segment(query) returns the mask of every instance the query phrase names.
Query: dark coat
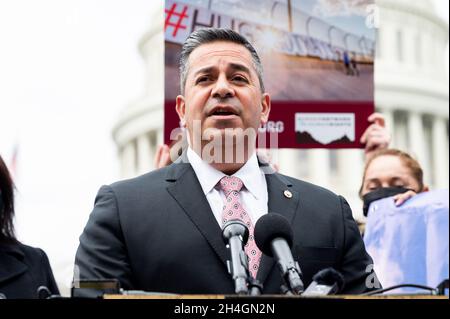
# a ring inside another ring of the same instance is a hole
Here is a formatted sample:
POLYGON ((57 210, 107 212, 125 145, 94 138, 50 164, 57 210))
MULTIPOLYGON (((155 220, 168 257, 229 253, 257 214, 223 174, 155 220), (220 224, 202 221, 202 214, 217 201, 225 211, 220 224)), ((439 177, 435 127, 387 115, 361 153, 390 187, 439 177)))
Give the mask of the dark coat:
MULTIPOLYGON (((118 279, 124 289, 189 294, 234 294, 233 280, 227 270, 226 264, 229 254, 222 238, 222 231, 213 214, 193 169, 189 163, 176 163, 169 166, 130 180, 123 181, 101 188, 97 196, 94 209, 84 230, 76 256, 76 268, 81 279, 118 279)), ((281 214, 288 219, 294 231, 293 256, 299 262, 303 275, 305 287, 311 283, 313 275, 324 268, 333 267, 344 275, 346 283, 344 293, 355 294, 367 291, 366 278, 375 274, 371 270, 372 259, 367 253, 350 208, 345 199, 323 188, 279 174, 266 174, 269 211, 281 214), (292 197, 284 195, 287 190, 291 192, 292 197)), ((279 293, 282 280, 277 266, 272 258, 263 255, 257 278, 264 286, 264 293, 279 293)))
POLYGON ((24 298, 31 299, 38 298, 37 290, 41 286, 46 286, 52 294, 60 294, 54 278, 47 256, 43 250, 24 245, 20 243, 13 244, 0 244, 0 294, 2 294, 8 299, 24 298))

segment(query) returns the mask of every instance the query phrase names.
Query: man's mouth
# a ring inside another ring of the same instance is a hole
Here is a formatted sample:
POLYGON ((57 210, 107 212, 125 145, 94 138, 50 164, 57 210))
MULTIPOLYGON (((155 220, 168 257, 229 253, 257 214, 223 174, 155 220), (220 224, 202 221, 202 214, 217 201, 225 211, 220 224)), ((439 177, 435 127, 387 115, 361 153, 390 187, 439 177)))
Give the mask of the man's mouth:
POLYGON ((238 114, 238 112, 232 107, 225 106, 223 107, 215 107, 210 111, 208 116, 222 117, 227 118, 225 117, 237 116, 238 114))

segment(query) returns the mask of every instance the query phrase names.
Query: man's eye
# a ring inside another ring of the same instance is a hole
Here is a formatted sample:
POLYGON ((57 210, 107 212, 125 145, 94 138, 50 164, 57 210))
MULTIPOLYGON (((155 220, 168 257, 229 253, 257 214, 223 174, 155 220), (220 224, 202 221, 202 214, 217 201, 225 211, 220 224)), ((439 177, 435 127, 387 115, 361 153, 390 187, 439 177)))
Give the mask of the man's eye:
POLYGON ((245 77, 238 75, 239 76, 234 76, 232 79, 233 81, 242 82, 248 83, 248 81, 245 77))
POLYGON ((202 76, 198 78, 197 79, 195 83, 197 84, 209 81, 210 78, 207 76, 202 76))

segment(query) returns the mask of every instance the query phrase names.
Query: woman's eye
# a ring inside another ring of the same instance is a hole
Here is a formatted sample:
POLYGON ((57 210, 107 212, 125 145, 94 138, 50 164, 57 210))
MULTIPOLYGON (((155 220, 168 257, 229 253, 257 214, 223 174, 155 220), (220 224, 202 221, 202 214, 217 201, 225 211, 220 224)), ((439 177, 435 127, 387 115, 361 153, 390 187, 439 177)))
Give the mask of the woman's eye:
POLYGON ((369 191, 373 191, 379 189, 381 186, 375 183, 372 183, 367 185, 367 190, 369 191))

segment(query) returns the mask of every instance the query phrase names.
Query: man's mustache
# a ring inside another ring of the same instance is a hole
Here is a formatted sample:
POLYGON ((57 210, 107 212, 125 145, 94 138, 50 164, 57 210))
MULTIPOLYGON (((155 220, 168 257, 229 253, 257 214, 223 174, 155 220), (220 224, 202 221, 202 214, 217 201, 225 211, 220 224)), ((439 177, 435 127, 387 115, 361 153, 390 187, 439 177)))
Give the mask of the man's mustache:
POLYGON ((217 112, 225 112, 234 114, 239 116, 240 115, 242 111, 242 107, 240 103, 237 99, 233 98, 224 98, 222 99, 214 99, 208 102, 206 107, 205 108, 206 113, 209 117, 210 116, 217 112))

